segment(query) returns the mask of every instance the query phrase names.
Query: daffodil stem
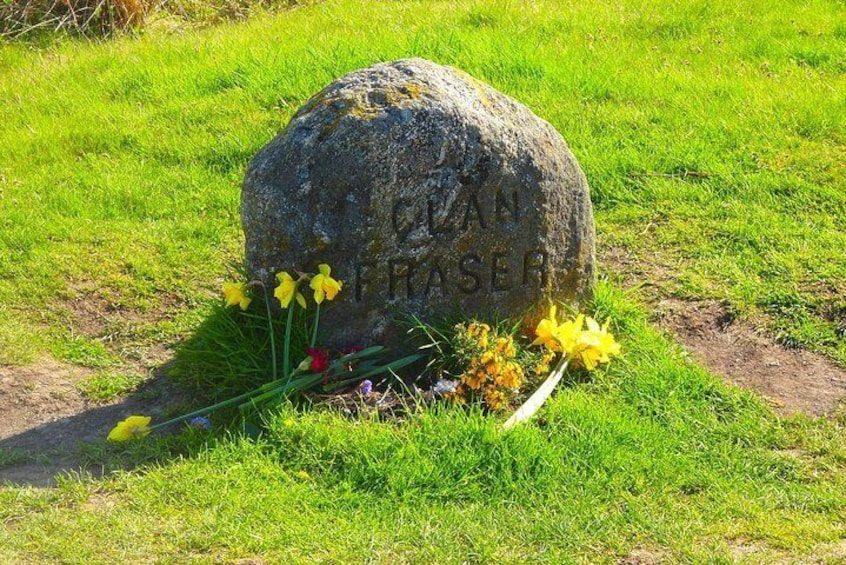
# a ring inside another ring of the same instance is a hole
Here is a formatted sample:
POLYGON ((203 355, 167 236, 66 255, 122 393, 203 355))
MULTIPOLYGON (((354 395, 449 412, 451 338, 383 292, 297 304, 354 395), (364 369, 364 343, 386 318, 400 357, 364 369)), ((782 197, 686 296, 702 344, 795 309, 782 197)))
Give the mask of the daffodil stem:
POLYGON ((166 421, 149 427, 151 430, 164 427, 179 422, 184 421, 199 415, 205 415, 218 409, 233 405, 243 400, 248 399, 257 395, 268 391, 272 391, 281 393, 288 389, 290 378, 283 386, 281 382, 286 379, 283 377, 260 386, 252 390, 237 396, 207 407, 202 408, 181 416, 166 421))
POLYGON ((310 347, 315 347, 317 339, 318 328, 320 315, 320 305, 318 302, 316 309, 314 321, 312 334, 310 343, 310 347))
MULTIPOLYGON (((291 369, 290 350, 292 326, 293 326, 294 305, 293 300, 289 307, 285 331, 285 339, 283 353, 283 366, 284 376, 290 380, 291 374, 291 369)), ((296 297, 296 286, 294 292, 296 297)))
POLYGON ((272 321, 272 316, 270 307, 270 303, 266 287, 262 285, 264 291, 269 335, 271 351, 272 371, 272 380, 276 381, 278 377, 277 372, 277 359, 275 341, 275 334, 272 321))

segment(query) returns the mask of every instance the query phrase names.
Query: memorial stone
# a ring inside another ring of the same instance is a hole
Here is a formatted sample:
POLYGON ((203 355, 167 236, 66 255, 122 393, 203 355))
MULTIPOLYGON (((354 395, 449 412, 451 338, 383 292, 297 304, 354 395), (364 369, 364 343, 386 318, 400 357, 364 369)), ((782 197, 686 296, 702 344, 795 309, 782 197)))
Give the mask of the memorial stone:
POLYGON ((294 115, 287 127, 255 156, 248 169, 242 191, 242 217, 248 274, 273 288, 277 271, 314 271, 318 263, 328 263, 345 287, 335 302, 321 313, 321 330, 327 344, 339 346, 354 343, 398 343, 394 316, 408 312, 430 321, 459 313, 481 317, 500 316, 538 318, 553 298, 576 304, 590 296, 594 278, 594 226, 587 182, 572 153, 557 130, 519 103, 461 71, 419 58, 380 64, 345 75, 314 96, 294 115))

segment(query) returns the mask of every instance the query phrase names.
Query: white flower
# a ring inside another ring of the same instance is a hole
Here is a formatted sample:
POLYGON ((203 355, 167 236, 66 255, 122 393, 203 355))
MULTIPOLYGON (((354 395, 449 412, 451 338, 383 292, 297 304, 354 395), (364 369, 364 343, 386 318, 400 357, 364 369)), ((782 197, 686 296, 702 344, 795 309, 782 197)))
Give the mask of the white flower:
POLYGON ((434 384, 433 391, 437 394, 442 395, 455 392, 459 381, 453 381, 444 379, 440 379, 434 384))

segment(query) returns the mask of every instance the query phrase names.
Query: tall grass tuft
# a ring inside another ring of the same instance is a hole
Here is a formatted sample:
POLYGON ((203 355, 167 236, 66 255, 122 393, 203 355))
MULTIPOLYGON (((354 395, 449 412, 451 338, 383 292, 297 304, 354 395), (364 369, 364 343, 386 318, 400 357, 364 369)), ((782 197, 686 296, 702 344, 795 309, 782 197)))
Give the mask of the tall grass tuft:
POLYGON ((0 35, 18 37, 37 30, 67 30, 89 36, 105 36, 120 31, 125 31, 143 26, 154 4, 143 0, 13 0, 0 3, 0 35))
MULTIPOLYGON (((196 392, 200 401, 220 401, 253 389, 271 380, 273 361, 271 343, 266 315, 263 306, 242 311, 215 304, 210 314, 190 338, 179 346, 169 374, 188 389, 196 392)), ((298 360, 304 357, 304 351, 308 344, 308 336, 303 323, 296 316, 292 336, 292 349, 298 360)), ((284 343, 285 325, 286 321, 282 315, 272 318, 274 337, 277 344, 284 343)), ((277 364, 281 365, 281 350, 277 350, 277 364)), ((298 311, 299 316, 306 315, 298 311)))
POLYGON ((210 25, 226 21, 243 20, 259 12, 290 8, 305 3, 305 0, 5 0, 0 3, 0 37, 19 38, 37 32, 63 32, 90 37, 106 37, 144 28, 148 23, 160 18, 174 19, 190 25, 210 25))

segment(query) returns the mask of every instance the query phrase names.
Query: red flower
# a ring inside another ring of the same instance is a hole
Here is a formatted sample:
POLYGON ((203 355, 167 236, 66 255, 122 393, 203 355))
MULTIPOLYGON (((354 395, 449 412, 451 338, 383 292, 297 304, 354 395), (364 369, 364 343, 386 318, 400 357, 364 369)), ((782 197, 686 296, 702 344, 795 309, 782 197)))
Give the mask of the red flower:
POLYGON ((312 358, 311 366, 311 370, 317 372, 321 372, 325 370, 329 367, 329 363, 328 354, 323 350, 316 348, 306 348, 305 353, 312 358))

